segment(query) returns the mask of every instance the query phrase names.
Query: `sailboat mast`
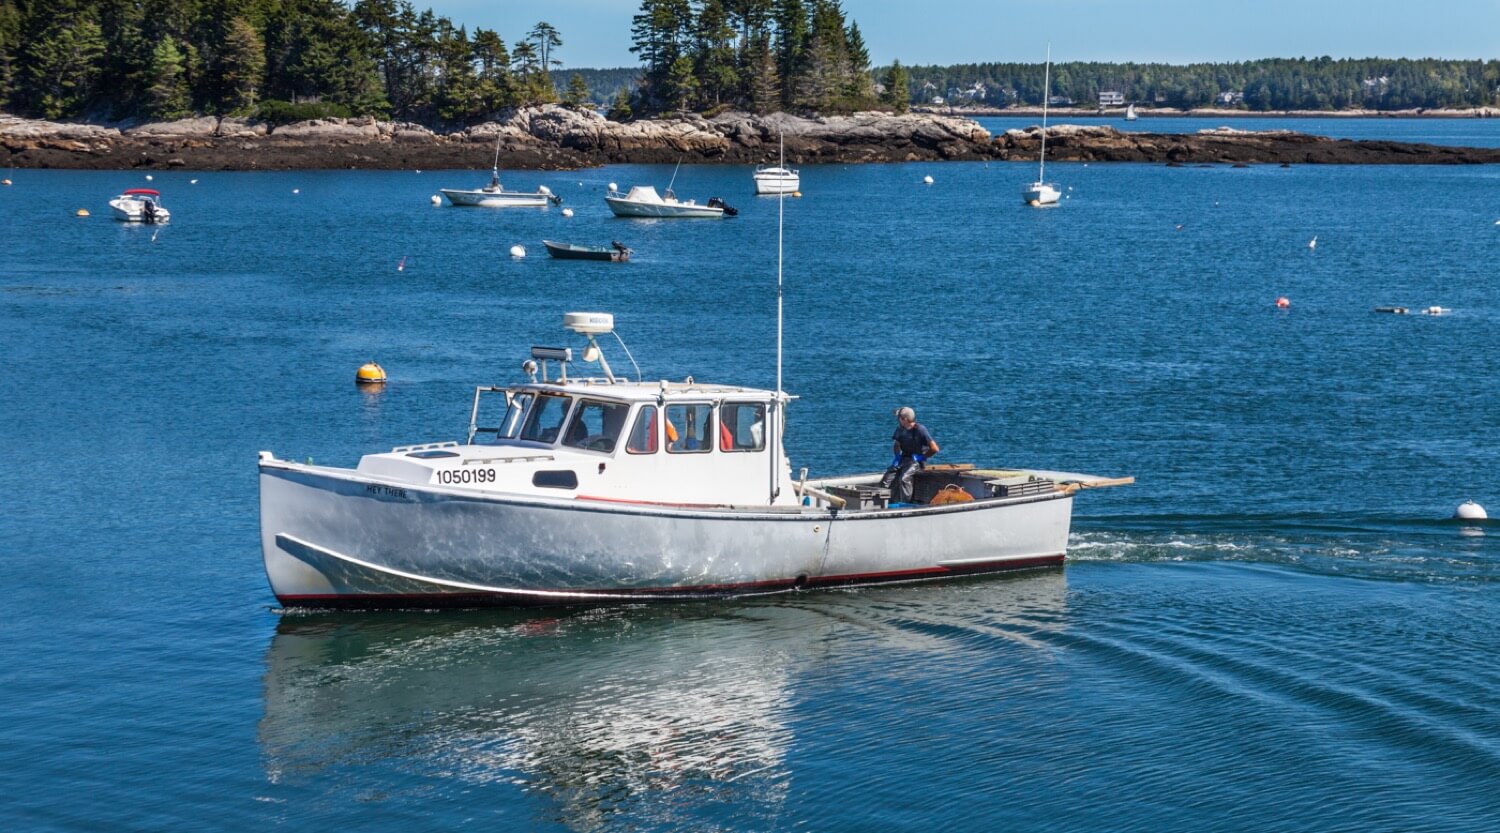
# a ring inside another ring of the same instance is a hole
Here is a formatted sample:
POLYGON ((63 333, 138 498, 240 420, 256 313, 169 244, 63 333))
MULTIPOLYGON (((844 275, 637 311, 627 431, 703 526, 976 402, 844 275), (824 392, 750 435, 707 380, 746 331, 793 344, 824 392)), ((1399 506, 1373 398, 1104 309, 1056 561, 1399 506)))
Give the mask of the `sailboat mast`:
POLYGON ((1041 148, 1039 158, 1039 183, 1045 183, 1045 155, 1047 116, 1050 93, 1050 43, 1048 43, 1046 51, 1046 61, 1044 73, 1043 112, 1041 138, 1041 148))

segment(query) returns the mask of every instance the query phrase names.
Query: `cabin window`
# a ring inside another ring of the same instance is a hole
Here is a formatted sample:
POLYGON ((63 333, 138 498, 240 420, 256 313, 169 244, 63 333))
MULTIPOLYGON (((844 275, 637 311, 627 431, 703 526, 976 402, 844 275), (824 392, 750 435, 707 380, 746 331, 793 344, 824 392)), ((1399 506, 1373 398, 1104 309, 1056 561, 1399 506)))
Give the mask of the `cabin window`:
POLYGON ((516 393, 508 398, 507 409, 498 429, 496 439, 514 439, 520 430, 528 409, 535 397, 530 393, 516 393))
POLYGON ((539 395, 524 422, 519 439, 552 444, 560 435, 562 426, 569 410, 570 398, 565 396, 551 395, 539 395))
POLYGON ((540 488, 576 489, 578 485, 577 474, 572 470, 542 470, 534 473, 532 480, 534 486, 540 488))
POLYGON ((728 452, 752 452, 765 450, 765 427, 766 407, 764 403, 741 403, 727 402, 720 407, 720 450, 728 452))
POLYGON ((616 444, 624 429, 630 406, 624 403, 617 403, 594 400, 581 400, 580 405, 576 408, 566 431, 564 445, 581 449, 611 453, 615 450, 616 444))
POLYGON ((675 404, 666 407, 667 450, 672 453, 703 453, 711 450, 712 405, 707 403, 700 404, 675 404))
POLYGON ((631 454, 651 454, 656 453, 658 446, 658 412, 655 405, 647 405, 642 407, 638 413, 627 443, 626 451, 631 454))

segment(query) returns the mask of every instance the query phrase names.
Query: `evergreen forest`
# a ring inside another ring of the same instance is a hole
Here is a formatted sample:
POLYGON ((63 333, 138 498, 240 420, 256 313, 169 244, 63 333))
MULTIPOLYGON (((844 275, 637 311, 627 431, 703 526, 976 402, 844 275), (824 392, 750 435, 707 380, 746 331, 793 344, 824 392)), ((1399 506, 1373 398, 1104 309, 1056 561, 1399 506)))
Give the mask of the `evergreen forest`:
MULTIPOLYGON (((323 116, 371 115, 442 127, 478 122, 514 106, 554 102, 605 105, 616 120, 682 111, 711 112, 732 108, 761 112, 837 113, 876 108, 904 111, 909 103, 1041 104, 1044 67, 1039 63, 990 63, 947 66, 888 66, 875 69, 857 23, 847 17, 840 0, 641 0, 628 36, 640 67, 561 73, 564 35, 545 21, 512 33, 511 42, 487 28, 469 29, 401 0, 0 0, 0 110, 33 117, 103 121, 128 119, 169 120, 197 114, 254 116, 276 123, 323 116)), ((1176 107, 1232 106, 1249 110, 1465 108, 1500 104, 1500 61, 1420 59, 1338 59, 1325 57, 1179 65, 1063 62, 1052 67, 1051 95, 1090 107, 1102 92, 1118 92, 1126 101, 1176 107)))

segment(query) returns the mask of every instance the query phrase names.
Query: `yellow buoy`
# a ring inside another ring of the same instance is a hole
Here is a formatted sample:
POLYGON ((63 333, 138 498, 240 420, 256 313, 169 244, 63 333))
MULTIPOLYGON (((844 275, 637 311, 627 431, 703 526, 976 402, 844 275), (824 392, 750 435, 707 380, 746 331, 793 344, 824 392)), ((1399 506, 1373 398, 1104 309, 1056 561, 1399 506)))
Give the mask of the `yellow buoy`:
POLYGON ((800 198, 802 195, 800 191, 801 190, 797 191, 793 191, 793 196, 796 198, 800 198))
POLYGON ((90 212, 86 209, 78 209, 76 212, 76 216, 81 217, 86 217, 90 216, 90 212))
POLYGON ((363 365, 356 371, 356 384, 383 384, 388 380, 385 372, 379 364, 372 361, 363 365))

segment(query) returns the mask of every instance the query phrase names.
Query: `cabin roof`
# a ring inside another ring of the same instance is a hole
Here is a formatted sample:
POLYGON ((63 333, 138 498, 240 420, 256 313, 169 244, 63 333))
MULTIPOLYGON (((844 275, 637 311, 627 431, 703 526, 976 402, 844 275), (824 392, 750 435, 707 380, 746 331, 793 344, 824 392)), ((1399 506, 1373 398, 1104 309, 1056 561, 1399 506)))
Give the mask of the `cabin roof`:
MULTIPOLYGON (((571 378, 565 382, 555 380, 512 386, 512 391, 522 391, 587 396, 624 401, 655 401, 659 399, 689 401, 708 399, 738 398, 754 401, 773 401, 776 397, 775 391, 748 387, 691 381, 672 382, 667 380, 638 382, 618 381, 612 383, 607 379, 596 377, 571 378)), ((782 393, 785 399, 795 398, 782 393)))

